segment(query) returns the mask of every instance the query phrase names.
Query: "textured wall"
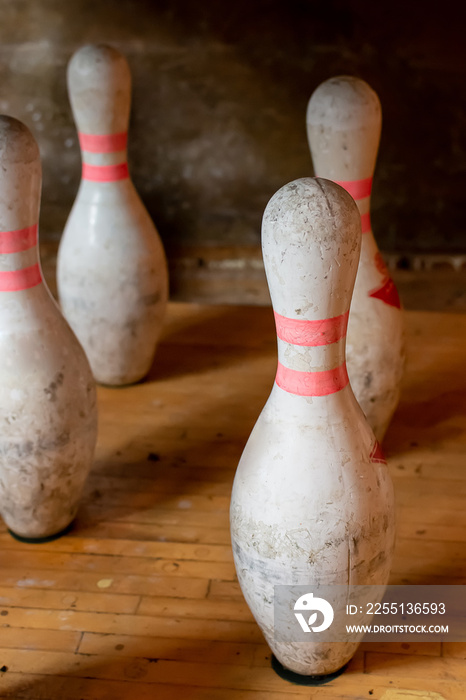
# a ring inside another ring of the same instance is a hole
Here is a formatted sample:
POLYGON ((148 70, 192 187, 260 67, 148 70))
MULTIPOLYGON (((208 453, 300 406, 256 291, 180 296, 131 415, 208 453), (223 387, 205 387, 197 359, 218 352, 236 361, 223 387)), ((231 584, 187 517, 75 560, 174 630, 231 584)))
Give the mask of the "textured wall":
POLYGON ((0 111, 21 118, 35 132, 42 153, 44 176, 41 228, 42 240, 58 240, 79 183, 80 165, 78 145, 66 91, 66 65, 73 51, 85 42, 108 42, 126 54, 133 74, 133 104, 130 134, 130 162, 133 179, 158 227, 170 255, 187 246, 257 246, 263 209, 273 192, 288 180, 312 174, 305 129, 305 107, 312 91, 323 79, 344 73, 357 75, 367 80, 381 97, 384 125, 374 188, 373 227, 382 250, 395 252, 424 251, 466 252, 464 192, 466 188, 466 117, 464 11, 459 4, 449 12, 448 3, 377 3, 367 0, 340 2, 240 0, 230 3, 211 0, 40 0, 0 0, 0 111))

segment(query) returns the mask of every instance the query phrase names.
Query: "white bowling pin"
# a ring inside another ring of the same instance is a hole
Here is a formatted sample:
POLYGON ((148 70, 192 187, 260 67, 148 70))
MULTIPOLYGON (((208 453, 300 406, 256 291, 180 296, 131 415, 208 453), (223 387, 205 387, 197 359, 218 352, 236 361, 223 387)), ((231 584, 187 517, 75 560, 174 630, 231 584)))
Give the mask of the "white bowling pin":
POLYGON ((386 585, 389 575, 394 537, 394 513, 392 484, 380 448, 351 389, 345 367, 345 335, 354 280, 357 269, 361 236, 360 217, 354 201, 339 185, 323 179, 303 178, 282 187, 269 201, 263 217, 262 242, 264 262, 275 316, 278 340, 278 367, 274 387, 244 449, 234 480, 231 505, 231 533, 236 570, 244 596, 274 654, 286 669, 305 675, 325 675, 340 669, 353 656, 358 643, 284 642, 274 638, 274 586, 308 586, 315 592, 321 585, 386 585))
POLYGON ((82 155, 82 178, 79 190, 60 243, 57 265, 57 281, 60 303, 64 314, 85 349, 95 377, 101 384, 122 385, 136 382, 146 375, 152 364, 165 313, 168 294, 168 276, 166 259, 160 237, 129 176, 126 150, 130 103, 131 77, 126 59, 115 49, 102 45, 89 45, 81 48, 73 56, 68 67, 68 88, 73 113, 78 129, 82 155))
POLYGON ((0 116, 0 448, 0 512, 13 535, 29 540, 39 540, 59 535, 73 521, 85 480, 92 464, 97 434, 97 414, 95 384, 85 353, 60 312, 42 277, 38 254, 37 237, 41 182, 41 167, 38 147, 29 130, 20 122, 10 117, 0 116))
POLYGON ((348 328, 347 351, 348 372, 353 390, 377 438, 382 440, 399 400, 404 363, 404 345, 403 318, 399 296, 378 248, 372 232, 370 218, 370 195, 381 130, 381 107, 377 95, 364 80, 352 77, 342 76, 330 79, 321 84, 312 95, 307 108, 307 132, 316 176, 336 181, 350 193, 356 201, 361 215, 363 237, 359 267, 355 285, 348 328))

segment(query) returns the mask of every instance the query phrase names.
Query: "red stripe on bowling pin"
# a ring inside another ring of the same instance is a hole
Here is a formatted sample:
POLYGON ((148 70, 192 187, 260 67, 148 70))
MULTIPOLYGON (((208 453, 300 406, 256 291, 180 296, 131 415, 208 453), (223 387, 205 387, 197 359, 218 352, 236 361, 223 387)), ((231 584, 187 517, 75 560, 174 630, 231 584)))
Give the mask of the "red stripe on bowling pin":
POLYGON ((42 277, 40 267, 38 263, 37 263, 32 266, 18 270, 10 271, 0 271, 0 292, 20 291, 31 288, 41 283, 42 277))
POLYGON ((372 187, 373 178, 369 177, 361 180, 345 181, 339 181, 335 180, 335 182, 344 188, 352 196, 355 201, 360 200, 370 196, 372 187))
POLYGON ((34 247, 37 243, 38 224, 19 230, 0 232, 0 254, 8 254, 22 252, 34 247))
POLYGON ((370 454, 370 461, 374 463, 378 463, 387 464, 386 459, 384 455, 381 447, 378 441, 376 441, 370 454))
POLYGON ((401 309, 401 303, 399 295, 396 286, 391 278, 387 278, 381 286, 369 292, 369 296, 374 298, 379 299, 388 305, 392 306, 396 308, 401 309))
POLYGON ((93 153, 109 153, 122 151, 126 149, 127 145, 127 132, 123 132, 112 134, 99 135, 93 134, 78 133, 81 150, 93 153))
POLYGON ((129 177, 128 164, 125 162, 114 165, 99 166, 83 163, 82 174, 83 179, 96 182, 112 182, 122 180, 129 177))
POLYGON ((326 396, 338 392, 348 385, 349 380, 345 363, 338 367, 327 371, 305 372, 290 369, 286 367, 279 362, 278 364, 275 382, 280 388, 289 393, 301 396, 316 397, 326 396))
POLYGON ((346 335, 349 315, 349 311, 339 316, 327 319, 319 320, 313 320, 293 319, 286 317, 274 312, 277 334, 280 339, 289 343, 301 346, 308 346, 313 347, 331 344, 336 342, 346 335))

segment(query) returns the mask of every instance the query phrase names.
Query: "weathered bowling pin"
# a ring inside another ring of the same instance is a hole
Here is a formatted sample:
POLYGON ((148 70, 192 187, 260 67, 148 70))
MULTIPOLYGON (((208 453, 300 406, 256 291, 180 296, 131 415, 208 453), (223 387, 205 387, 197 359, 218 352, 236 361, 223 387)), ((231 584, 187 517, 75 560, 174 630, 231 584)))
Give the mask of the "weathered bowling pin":
MULTIPOLYGON (((231 533, 236 571, 244 596, 275 656, 285 668, 303 675, 326 675, 340 669, 353 656, 358 643, 282 642, 274 636, 274 586, 308 586, 315 592, 321 585, 385 585, 388 579, 394 536, 393 491, 385 459, 349 384, 345 364, 345 337, 352 290, 357 269, 361 235, 360 217, 354 201, 339 185, 323 179, 303 178, 285 185, 272 197, 265 210, 262 227, 263 258, 276 322, 278 341, 278 367, 273 389, 244 449, 234 480, 231 505, 231 533)), ((291 609, 290 623, 295 620, 291 609)))
POLYGON ((380 253, 372 232, 370 218, 370 195, 381 130, 381 109, 378 97, 366 82, 357 78, 342 76, 325 81, 315 90, 309 102, 307 112, 307 132, 316 176, 336 181, 350 193, 356 201, 360 212, 363 235, 359 267, 354 290, 348 329, 347 350, 348 372, 354 392, 377 438, 382 440, 399 400, 404 361, 403 320, 399 296, 380 253))
POLYGON ((82 178, 79 190, 60 243, 57 265, 58 292, 62 310, 85 350, 97 382, 110 385, 122 385, 136 382, 146 375, 152 364, 165 313, 168 294, 168 277, 166 260, 160 237, 129 176, 126 151, 130 104, 131 79, 127 60, 113 48, 101 45, 87 45, 74 54, 68 66, 68 88, 73 113, 78 130, 82 156, 82 178))
POLYGON ((76 514, 83 485, 92 463, 97 433, 97 414, 95 384, 85 353, 57 307, 42 277, 38 254, 37 237, 41 182, 41 167, 38 147, 29 130, 20 122, 10 117, 0 116, 0 446, 0 512, 10 531, 19 538, 38 540, 59 535, 70 523, 76 514))

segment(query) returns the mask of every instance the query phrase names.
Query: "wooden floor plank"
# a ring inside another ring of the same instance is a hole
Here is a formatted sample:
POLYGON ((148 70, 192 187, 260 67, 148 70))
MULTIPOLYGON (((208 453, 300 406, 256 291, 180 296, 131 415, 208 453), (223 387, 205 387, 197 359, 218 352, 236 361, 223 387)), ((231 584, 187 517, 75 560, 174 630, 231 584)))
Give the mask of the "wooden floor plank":
MULTIPOLYGON (((28 556, 32 561, 35 554, 42 555, 43 560, 51 560, 44 553, 92 555, 93 559, 98 555, 114 557, 123 557, 153 560, 157 559, 174 560, 190 560, 208 562, 232 562, 231 546, 221 545, 202 545, 186 543, 125 540, 75 537, 68 537, 42 544, 20 544, 8 535, 0 535, 0 550, 9 551, 8 559, 14 561, 19 557, 24 557, 23 553, 28 552, 28 556)), ((79 560, 84 562, 84 557, 79 560)))
MULTIPOLYGON (((206 496, 209 500, 225 498, 229 499, 234 473, 232 469, 220 480, 209 481, 208 476, 204 480, 192 479, 188 476, 183 480, 175 470, 168 468, 164 469, 163 475, 153 474, 148 478, 120 477, 112 475, 101 475, 94 472, 90 474, 83 493, 84 501, 87 497, 93 498, 98 490, 100 494, 105 493, 106 498, 118 498, 129 493, 133 494, 134 501, 143 494, 148 494, 174 496, 178 498, 181 484, 185 495, 206 496)), ((216 473, 211 468, 208 473, 216 473)))
POLYGON ((174 543, 181 542, 199 544, 213 544, 230 545, 231 541, 230 529, 226 527, 190 526, 186 524, 156 524, 110 521, 109 522, 89 523, 85 526, 83 522, 79 525, 76 532, 71 532, 70 537, 85 537, 93 535, 97 539, 113 539, 158 542, 158 541, 174 543))
POLYGON ((8 624, 12 627, 105 633, 109 634, 146 636, 151 635, 162 637, 181 637, 191 640, 196 639, 241 642, 262 642, 262 635, 256 624, 252 622, 192 619, 121 614, 83 612, 70 610, 60 611, 29 608, 25 609, 12 607, 8 609, 8 624))
MULTIPOLYGON (((210 576, 224 580, 232 580, 236 577, 233 561, 228 562, 164 559, 136 556, 128 558, 120 555, 98 555, 62 552, 52 552, 45 550, 27 549, 27 563, 31 568, 46 569, 61 568, 69 571, 94 572, 102 572, 102 577, 128 573, 128 566, 133 575, 148 576, 159 574, 192 578, 210 578, 210 576)), ((25 550, 0 550, 0 569, 17 568, 21 566, 25 559, 25 550)))
POLYGON ((140 576, 129 574, 116 575, 112 574, 107 576, 101 573, 70 571, 59 569, 47 569, 29 568, 29 561, 28 566, 15 568, 0 568, 0 586, 41 590, 80 591, 111 593, 134 595, 150 595, 156 592, 160 595, 188 598, 204 598, 208 591, 209 583, 207 579, 198 578, 176 577, 169 575, 140 576))
POLYGON ((258 648, 267 653, 265 642, 261 644, 225 642, 217 640, 190 640, 179 638, 162 638, 152 635, 148 636, 126 635, 112 635, 92 633, 85 633, 81 638, 78 651, 83 654, 99 654, 106 657, 145 657, 205 663, 208 658, 209 663, 217 663, 252 666, 258 648))
POLYGON ((77 651, 83 636, 81 631, 48 630, 27 628, 27 632, 22 628, 15 628, 2 625, 0 632, 0 647, 12 649, 22 649, 72 652, 77 651))
POLYGON ((466 522, 463 524, 441 525, 434 525, 415 523, 409 523, 401 521, 397 528, 397 533, 398 539, 409 540, 426 540, 432 542, 443 543, 444 541, 466 544, 466 522))
POLYGON ((443 646, 443 656, 448 657, 452 657, 465 660, 466 662, 466 643, 462 642, 444 642, 442 646, 443 646))
POLYGON ((111 680, 119 680, 123 683, 128 680, 149 682, 150 683, 179 685, 188 681, 190 686, 243 690, 248 689, 259 691, 282 692, 286 689, 290 695, 306 696, 310 694, 307 688, 289 684, 278 676, 270 667, 266 668, 259 667, 251 668, 243 665, 209 664, 208 674, 205 664, 198 663, 146 658, 107 659, 103 661, 96 655, 24 650, 0 649, 0 655, 4 665, 13 673, 18 673, 24 668, 28 668, 29 673, 40 673, 55 676, 58 670, 63 674, 84 678, 89 677, 111 680))
MULTIPOLYGON (((182 511, 191 509, 195 511, 210 512, 228 512, 230 503, 229 495, 217 496, 209 493, 205 495, 180 491, 176 493, 152 492, 143 491, 139 492, 127 492, 123 489, 118 491, 114 490, 105 493, 105 506, 130 508, 136 510, 159 507, 164 510, 178 509, 182 511)), ((85 493, 82 501, 84 508, 87 503, 94 503, 102 498, 102 493, 93 491, 85 493)))
MULTIPOLYGON (((194 687, 189 684, 189 679, 185 679, 187 684, 170 685, 147 683, 128 680, 120 681, 60 676, 48 676, 36 674, 7 672, 0 680, 1 697, 11 700, 151 700, 179 700, 184 697, 193 700, 289 700, 290 696, 288 689, 283 692, 220 689, 202 686, 194 687)), ((311 700, 310 693, 301 693, 300 697, 311 700)))
POLYGON ((191 502, 188 497, 187 499, 180 499, 180 506, 173 510, 163 507, 155 509, 151 508, 137 510, 124 506, 89 504, 81 508, 78 516, 76 525, 78 530, 82 522, 87 528, 90 524, 115 520, 123 523, 145 524, 152 525, 175 525, 189 527, 204 527, 229 529, 229 511, 212 512, 200 510, 190 510, 191 502))
POLYGON ((436 679, 453 679, 463 683, 466 692, 466 665, 463 660, 453 657, 439 657, 434 664, 430 656, 416 655, 409 656, 404 654, 387 654, 366 652, 366 660, 365 669, 366 673, 374 675, 386 675, 395 674, 399 679, 412 678, 421 678, 425 680, 436 679))
POLYGON ((133 595, 121 595, 107 592, 103 597, 98 591, 98 587, 94 593, 59 590, 40 590, 29 588, 14 588, 0 587, 0 605, 3 609, 7 607, 40 608, 62 610, 71 610, 135 614, 140 605, 141 597, 133 595))
POLYGON ((208 596, 211 598, 217 597, 222 598, 226 597, 229 598, 243 598, 242 592, 238 582, 236 581, 231 581, 211 580, 210 585, 208 596))
POLYGON ((137 613, 144 615, 163 616, 181 616, 184 618, 230 620, 252 621, 253 617, 244 599, 226 600, 207 599, 203 600, 181 600, 173 598, 151 597, 144 596, 141 600, 137 613))
POLYGON ((458 568, 464 569, 466 562, 466 548, 462 542, 443 542, 440 548, 437 541, 431 541, 427 538, 419 539, 399 538, 397 542, 396 551, 399 557, 406 557, 410 556, 414 559, 418 559, 432 561, 436 560, 440 562, 444 560, 454 561, 458 568))
POLYGON ((464 700, 465 694, 465 684, 461 681, 414 678, 415 679, 406 678, 398 679, 395 672, 389 675, 376 677, 364 674, 345 679, 345 684, 341 686, 331 683, 311 692, 311 700, 367 700, 417 700, 464 700))

